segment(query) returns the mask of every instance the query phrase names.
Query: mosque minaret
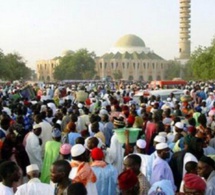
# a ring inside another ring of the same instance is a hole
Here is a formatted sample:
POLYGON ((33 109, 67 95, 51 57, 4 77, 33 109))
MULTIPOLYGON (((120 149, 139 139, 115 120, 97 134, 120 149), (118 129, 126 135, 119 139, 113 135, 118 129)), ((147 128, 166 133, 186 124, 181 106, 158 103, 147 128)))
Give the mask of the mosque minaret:
POLYGON ((191 0, 180 0, 180 33, 179 50, 179 59, 182 60, 188 60, 190 57, 190 37, 190 20, 191 16, 190 14, 191 10, 190 9, 191 5, 191 0))

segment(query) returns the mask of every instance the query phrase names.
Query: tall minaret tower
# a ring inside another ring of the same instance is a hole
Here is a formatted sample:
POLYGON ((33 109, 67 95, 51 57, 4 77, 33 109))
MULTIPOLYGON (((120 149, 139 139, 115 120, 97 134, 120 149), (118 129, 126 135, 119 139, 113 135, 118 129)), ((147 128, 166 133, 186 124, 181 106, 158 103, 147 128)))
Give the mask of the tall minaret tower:
POLYGON ((190 6, 191 0, 180 0, 180 33, 179 50, 179 59, 182 60, 188 60, 190 57, 190 37, 190 11, 191 13, 190 6))

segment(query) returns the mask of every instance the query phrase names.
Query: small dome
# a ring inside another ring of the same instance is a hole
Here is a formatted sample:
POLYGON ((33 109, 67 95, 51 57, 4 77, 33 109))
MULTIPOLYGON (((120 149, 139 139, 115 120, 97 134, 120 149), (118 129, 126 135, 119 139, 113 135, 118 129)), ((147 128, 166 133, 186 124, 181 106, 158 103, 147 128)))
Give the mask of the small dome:
POLYGON ((120 48, 125 47, 145 47, 145 43, 144 42, 141 38, 137 36, 132 34, 127 34, 129 35, 125 35, 120 38, 115 44, 114 47, 122 47, 120 48))

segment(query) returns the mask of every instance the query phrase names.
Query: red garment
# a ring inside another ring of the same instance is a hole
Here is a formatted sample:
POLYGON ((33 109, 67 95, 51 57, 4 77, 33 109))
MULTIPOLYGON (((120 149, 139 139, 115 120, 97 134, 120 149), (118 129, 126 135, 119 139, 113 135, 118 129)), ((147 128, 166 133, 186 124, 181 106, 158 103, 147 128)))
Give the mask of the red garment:
POLYGON ((146 148, 146 152, 148 152, 150 147, 150 142, 152 138, 152 137, 156 132, 157 127, 156 123, 152 122, 148 122, 146 126, 145 137, 146 142, 147 144, 146 148))
POLYGON ((192 189, 204 191, 206 188, 206 182, 199 176, 195 174, 193 174, 189 173, 191 174, 186 174, 184 177, 184 183, 185 187, 190 188, 188 189, 192 189))
POLYGON ((135 116, 131 115, 129 115, 128 119, 127 117, 127 122, 129 126, 133 126, 133 125, 135 121, 135 116))
POLYGON ((104 158, 104 154, 102 150, 99 148, 93 148, 91 151, 91 156, 93 160, 102 160, 104 158))
POLYGON ((132 170, 133 169, 129 169, 123 172, 118 176, 118 182, 120 191, 121 190, 128 190, 132 188, 138 183, 138 179, 136 175, 132 170))

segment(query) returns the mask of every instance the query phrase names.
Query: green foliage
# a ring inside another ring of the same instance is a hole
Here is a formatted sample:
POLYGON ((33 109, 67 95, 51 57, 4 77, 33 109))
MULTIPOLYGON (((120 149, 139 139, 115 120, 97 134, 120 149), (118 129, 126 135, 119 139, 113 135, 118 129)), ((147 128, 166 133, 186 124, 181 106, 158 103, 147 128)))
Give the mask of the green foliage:
POLYGON ((31 77, 31 69, 27 67, 25 62, 23 58, 17 53, 10 53, 6 55, 5 56, 1 50, 0 53, 0 78, 3 80, 18 80, 22 78, 23 79, 30 79, 31 77))
POLYGON ((63 57, 60 60, 60 64, 55 68, 54 73, 54 78, 58 80, 71 79, 77 80, 80 79, 92 79, 96 72, 95 71, 95 63, 94 59, 95 55, 94 53, 90 53, 85 49, 81 49, 76 52, 72 53, 68 53, 63 57))
POLYGON ((122 78, 122 72, 120 70, 116 70, 113 72, 113 76, 115 80, 123 79, 122 78))
POLYGON ((202 47, 200 46, 192 53, 191 58, 189 62, 191 69, 193 73, 193 79, 197 79, 206 80, 214 79, 215 77, 215 39, 213 39, 210 46, 208 47, 202 47))
POLYGON ((167 66, 165 70, 164 76, 165 80, 173 80, 171 79, 175 78, 181 77, 181 68, 182 68, 181 64, 177 61, 175 61, 171 60, 167 62, 167 66))

